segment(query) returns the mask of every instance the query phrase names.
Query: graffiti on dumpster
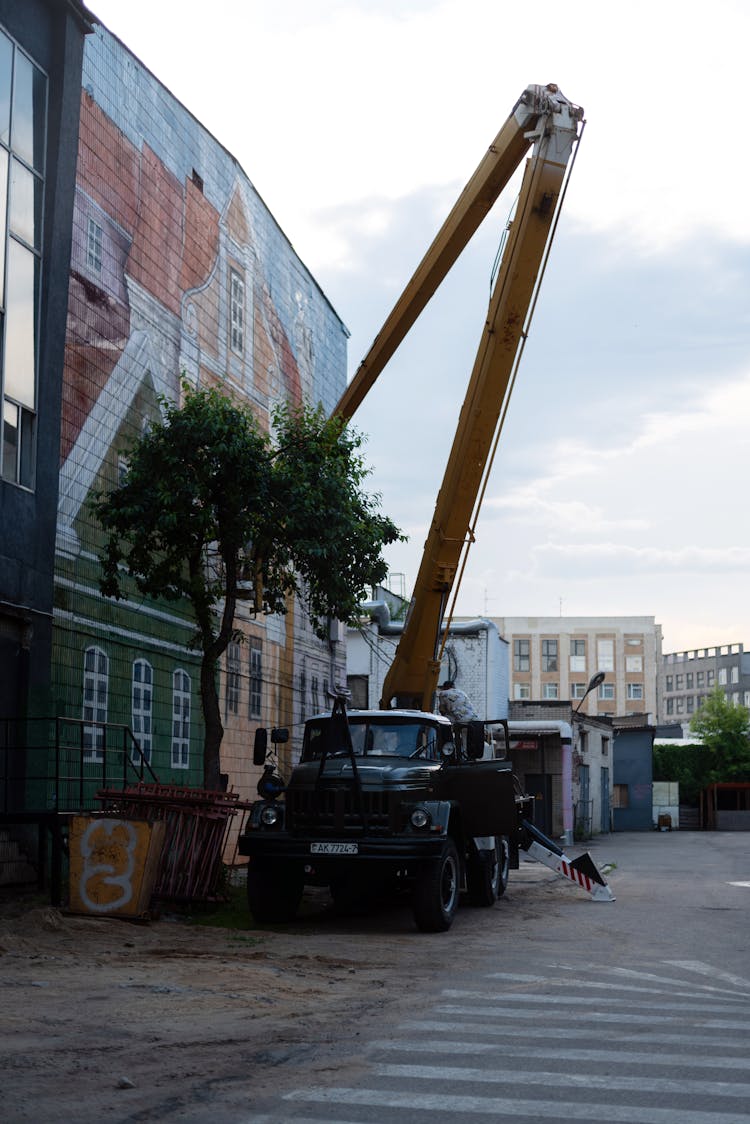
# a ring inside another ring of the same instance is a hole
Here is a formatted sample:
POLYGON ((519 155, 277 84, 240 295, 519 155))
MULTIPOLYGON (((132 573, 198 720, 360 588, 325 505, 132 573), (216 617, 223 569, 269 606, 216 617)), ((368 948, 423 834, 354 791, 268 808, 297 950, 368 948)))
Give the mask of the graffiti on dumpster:
POLYGON ((105 913, 121 909, 129 903, 133 896, 133 879, 137 834, 134 825, 124 820, 103 818, 91 822, 81 837, 80 850, 83 864, 79 885, 80 898, 88 911, 105 913))

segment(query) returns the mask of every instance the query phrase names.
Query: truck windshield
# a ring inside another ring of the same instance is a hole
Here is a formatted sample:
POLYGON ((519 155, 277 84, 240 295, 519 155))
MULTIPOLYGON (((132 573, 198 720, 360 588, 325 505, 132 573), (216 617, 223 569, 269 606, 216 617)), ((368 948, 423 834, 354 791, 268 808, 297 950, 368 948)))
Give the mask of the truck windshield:
MULTIPOLYGON (((357 757, 376 756, 418 757, 424 759, 439 759, 437 731, 436 727, 420 722, 364 722, 350 721, 350 728, 353 750, 357 757)), ((307 724, 303 756, 305 760, 319 759, 323 752, 329 728, 329 720, 323 719, 318 722, 311 722, 307 724)), ((327 745, 328 754, 347 752, 344 743, 327 745)))

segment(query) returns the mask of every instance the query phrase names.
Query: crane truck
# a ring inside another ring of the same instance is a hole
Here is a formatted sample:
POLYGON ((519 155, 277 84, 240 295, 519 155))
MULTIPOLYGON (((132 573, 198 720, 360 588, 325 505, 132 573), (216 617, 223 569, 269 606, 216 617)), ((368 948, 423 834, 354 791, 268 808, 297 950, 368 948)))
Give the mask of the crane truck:
MULTIPOLYGON (((349 420, 522 161, 527 157, 517 204, 493 287, 481 338, 400 641, 377 710, 348 710, 343 696, 336 697, 330 713, 313 716, 305 724, 300 760, 285 787, 274 765, 266 729, 257 730, 253 762, 264 767, 255 801, 239 840, 239 853, 248 856, 247 892, 250 910, 259 922, 291 919, 297 910, 305 884, 327 885, 336 903, 346 907, 371 900, 394 887, 410 893, 415 923, 421 931, 446 931, 451 925, 463 891, 476 905, 491 906, 506 888, 509 869, 519 865, 519 850, 528 850, 557 870, 571 861, 532 825, 532 799, 523 793, 507 758, 507 723, 471 722, 458 726, 432 710, 440 668, 440 645, 449 597, 460 576, 527 333, 575 150, 583 128, 583 111, 551 84, 524 90, 394 307, 335 409, 349 420)), ((601 895, 609 888, 587 855, 568 877, 588 880, 601 895)), ((271 745, 285 740, 286 730, 271 731, 271 745)))

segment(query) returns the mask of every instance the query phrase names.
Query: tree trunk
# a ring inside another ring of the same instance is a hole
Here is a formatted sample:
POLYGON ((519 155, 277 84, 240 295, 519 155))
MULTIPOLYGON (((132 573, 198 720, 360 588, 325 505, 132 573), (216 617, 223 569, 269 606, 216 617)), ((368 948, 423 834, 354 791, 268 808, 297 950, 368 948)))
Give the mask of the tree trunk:
POLYGON ((204 653, 201 665, 201 687, 202 705, 205 727, 203 765, 204 763, 204 774, 203 783, 205 788, 217 791, 221 789, 221 777, 220 751, 224 731, 220 713, 220 708, 216 678, 216 665, 212 656, 204 653))

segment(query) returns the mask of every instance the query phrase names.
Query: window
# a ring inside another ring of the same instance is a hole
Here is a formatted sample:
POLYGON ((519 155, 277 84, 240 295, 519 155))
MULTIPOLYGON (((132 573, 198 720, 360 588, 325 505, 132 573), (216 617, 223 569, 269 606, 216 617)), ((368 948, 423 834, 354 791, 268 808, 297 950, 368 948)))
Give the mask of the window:
POLYGON ((191 698, 191 682, 189 677, 183 670, 179 669, 173 673, 171 762, 172 769, 187 769, 189 765, 190 720, 191 698))
POLYGON ((606 671, 610 671, 614 670, 614 640, 597 640, 597 670, 606 671))
POLYGON ((698 671, 696 674, 696 686, 699 688, 705 686, 705 673, 702 671, 698 671))
POLYGON ((750 691, 743 691, 743 704, 746 708, 750 708, 750 691))
MULTIPOLYGON (((108 658, 105 652, 97 647, 88 647, 84 654, 83 709, 83 718, 85 722, 106 723, 108 703, 108 658)), ((91 761, 101 761, 105 742, 105 731, 101 726, 84 726, 83 736, 84 760, 91 761)))
POLYGON ((681 673, 675 676, 675 687, 678 691, 684 689, 684 677, 681 673))
POLYGON ((556 672, 558 669, 558 641, 555 639, 542 639, 542 672, 556 672))
POLYGON ((547 682, 543 684, 543 699, 557 699, 559 696, 559 688, 557 683, 547 682))
POLYGON ((732 692, 731 697, 731 701, 733 706, 739 706, 739 692, 732 692))
POLYGON ((614 691, 614 684, 605 682, 600 685, 598 691, 598 698, 602 700, 613 700, 615 696, 614 691))
POLYGON ((718 675, 718 683, 723 686, 728 684, 728 675, 727 668, 720 668, 718 675))
POLYGON ((685 683, 686 689, 691 690, 693 689, 693 673, 686 673, 685 678, 685 683))
POLYGON ((641 655, 629 655, 625 657, 626 668, 626 672, 639 673, 643 671, 643 659, 641 655))
POLYGON ((626 784, 614 784, 613 789, 613 808, 628 808, 629 804, 629 786, 626 784))
POLYGON ((739 681, 739 666, 735 665, 731 667, 731 683, 736 685, 739 681))
POLYGON ((609 737, 603 736, 601 740, 601 752, 602 756, 609 756, 609 745, 610 741, 609 737))
POLYGON ((249 712, 250 718, 260 718, 262 713, 262 648, 260 644, 255 643, 251 645, 249 655, 250 667, 249 712))
POLYGON ((687 696, 686 701, 686 710, 688 714, 692 714, 694 711, 694 696, 687 696))
POLYGON ((514 647, 514 670, 518 672, 528 672, 530 669, 530 639, 515 639, 513 643, 514 647))
POLYGON ((531 692, 530 691, 530 685, 526 683, 514 683, 514 699, 530 699, 531 692))
POLYGON ((586 684, 582 682, 576 682, 571 684, 571 699, 581 699, 585 696, 586 688, 586 684))
POLYGON ((231 350, 241 356, 244 352, 245 318, 245 284, 243 279, 236 271, 230 270, 230 342, 231 350))
POLYGON ((102 272, 102 262, 103 228, 93 219, 89 217, 87 231, 87 265, 89 269, 98 274, 102 272))
POLYGON ((571 639, 570 646, 569 670, 573 672, 584 672, 586 668, 586 654, 585 647, 586 643, 584 639, 571 639))
POLYGON ((676 703, 676 713, 681 715, 684 711, 684 698, 677 698, 676 703))
MULTIPOLYGON (((152 693, 153 671, 151 665, 144 659, 139 659, 133 662, 132 678, 131 711, 132 715, 131 728, 135 739, 146 762, 150 764, 152 757, 152 693)), ((140 764, 141 758, 135 747, 132 754, 132 760, 136 765, 140 764)))
POLYGON ((666 683, 665 688, 667 692, 673 691, 673 676, 669 675, 670 676, 666 676, 666 683))
POLYGON ((33 452, 37 396, 37 371, 41 275, 42 213, 47 92, 45 75, 0 31, 0 356, 0 399, 2 403, 2 424, 0 428, 0 476, 28 488, 34 487, 33 452))
POLYGON ((667 715, 674 715, 674 699, 672 698, 667 699, 666 708, 667 715))
POLYGON ((241 662, 240 655, 240 645, 235 642, 230 642, 227 648, 227 670, 226 693, 226 714, 238 714, 239 710, 241 662))
POLYGON ((707 687, 712 688, 715 684, 715 671, 709 670, 706 674, 706 683, 707 687))
POLYGON ((627 683, 627 698, 630 700, 643 700, 643 683, 627 683))
POLYGON ((311 705, 313 713, 317 713, 320 709, 319 692, 319 680, 317 676, 311 676, 311 705))

